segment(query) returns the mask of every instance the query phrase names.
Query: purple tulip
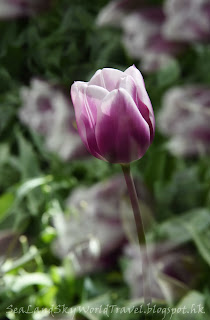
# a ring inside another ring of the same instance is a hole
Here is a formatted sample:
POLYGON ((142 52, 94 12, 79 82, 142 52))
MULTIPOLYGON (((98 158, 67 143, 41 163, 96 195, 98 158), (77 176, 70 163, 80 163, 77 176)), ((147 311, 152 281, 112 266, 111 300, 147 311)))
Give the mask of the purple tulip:
POLYGON ((30 88, 25 87, 20 90, 23 105, 19 112, 19 117, 21 121, 33 130, 43 135, 45 145, 47 150, 57 153, 63 160, 70 160, 82 157, 89 155, 88 154, 80 138, 77 130, 73 106, 62 91, 46 82, 38 79, 32 79, 30 88))
MULTIPOLYGON (((149 248, 151 263, 150 275, 147 271, 147 276, 144 280, 147 284, 150 280, 151 289, 153 298, 159 300, 164 300, 171 303, 176 301, 186 294, 189 289, 195 287, 199 279, 202 266, 198 265, 196 257, 193 254, 192 250, 186 246, 184 247, 175 247, 169 244, 159 244, 149 248)), ((140 298, 143 296, 142 285, 142 279, 141 260, 145 259, 144 254, 144 249, 140 256, 138 245, 128 245, 125 250, 125 256, 129 261, 124 273, 124 278, 130 289, 132 298, 140 298)))
POLYGON ((158 116, 158 125, 161 132, 170 138, 169 142, 167 145, 168 149, 175 155, 182 156, 191 156, 201 154, 205 154, 210 152, 209 139, 210 141, 210 130, 209 126, 210 120, 210 88, 199 85, 193 85, 189 86, 177 87, 169 90, 165 95, 163 99, 163 106, 158 116))
POLYGON ((210 0, 167 0, 165 4, 165 11, 167 18, 165 23, 163 29, 165 36, 169 39, 181 41, 191 42, 196 41, 208 41, 210 38, 210 0))
POLYGON ((72 99, 75 111, 78 129, 81 138, 89 152, 94 156, 100 159, 114 163, 128 163, 139 159, 143 156, 153 140, 154 136, 155 122, 153 110, 150 100, 146 91, 143 78, 139 70, 132 66, 123 72, 115 69, 105 68, 96 72, 89 82, 76 82, 72 85, 71 92, 72 99))
POLYGON ((14 18, 26 16, 30 16, 47 8, 48 8, 51 1, 49 0, 41 1, 43 0, 0 0, 0 18, 6 19, 9 18, 14 18))
MULTIPOLYGON (((122 176, 115 176, 107 181, 96 184, 90 187, 80 187, 74 190, 69 197, 66 202, 67 207, 71 214, 67 215, 58 212, 53 218, 53 224, 57 232, 57 238, 54 243, 53 248, 55 255, 62 259, 66 257, 70 257, 73 263, 75 272, 79 275, 95 271, 111 265, 115 261, 123 247, 128 241, 128 239, 132 239, 136 231, 134 221, 128 201, 126 197, 126 185, 122 176)), ((138 179, 136 182, 138 195, 141 193, 142 205, 142 212, 146 219, 146 228, 151 226, 152 217, 150 204, 151 198, 142 182, 138 179)))

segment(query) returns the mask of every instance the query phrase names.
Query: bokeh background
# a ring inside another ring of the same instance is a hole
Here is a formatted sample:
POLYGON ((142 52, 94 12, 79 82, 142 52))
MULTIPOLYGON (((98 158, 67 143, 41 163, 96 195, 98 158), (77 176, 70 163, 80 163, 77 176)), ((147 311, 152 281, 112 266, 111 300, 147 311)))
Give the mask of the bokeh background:
MULTIPOLYGON (((143 319, 143 314, 131 312, 100 312, 91 312, 90 308, 111 305, 124 308, 142 305, 142 289, 141 261, 144 257, 136 244, 136 232, 125 184, 119 166, 106 163, 94 158, 88 154, 79 138, 69 92, 71 84, 76 80, 87 81, 100 68, 109 67, 124 70, 134 63, 142 72, 156 117, 156 133, 154 142, 143 158, 132 165, 146 230, 152 268, 151 282, 153 301, 158 307, 186 307, 190 313, 173 314, 173 319, 210 319, 210 161, 210 0, 121 0, 117 1, 97 0, 0 0, 0 217, 0 319, 72 319, 72 315, 64 311, 62 306, 69 307, 77 306, 86 307, 75 315, 75 319, 99 320, 104 319, 143 319), (204 307, 205 313, 199 312, 198 305, 204 307), (191 312, 192 304, 198 313, 191 312)), ((169 319, 171 314, 156 313, 152 319, 169 319)))

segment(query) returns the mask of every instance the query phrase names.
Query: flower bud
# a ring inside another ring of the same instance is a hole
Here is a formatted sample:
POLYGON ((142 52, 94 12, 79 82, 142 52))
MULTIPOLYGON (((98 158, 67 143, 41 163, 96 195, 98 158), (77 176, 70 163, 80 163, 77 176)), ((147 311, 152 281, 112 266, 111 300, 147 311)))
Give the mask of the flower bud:
POLYGON ((155 121, 152 106, 146 90, 143 78, 139 70, 132 66, 123 72, 115 69, 105 68, 96 72, 89 82, 76 82, 72 85, 71 92, 72 99, 75 110, 77 125, 80 136, 86 147, 91 154, 96 157, 103 160, 114 163, 128 163, 140 159, 145 153, 152 142, 154 137, 155 121))

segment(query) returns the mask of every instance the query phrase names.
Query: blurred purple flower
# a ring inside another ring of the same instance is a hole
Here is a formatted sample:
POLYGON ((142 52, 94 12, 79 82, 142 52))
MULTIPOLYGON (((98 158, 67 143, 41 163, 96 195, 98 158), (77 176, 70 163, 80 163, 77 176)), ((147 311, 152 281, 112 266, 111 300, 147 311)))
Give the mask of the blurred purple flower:
POLYGON ((105 183, 99 183, 89 188, 79 188, 74 191, 67 200, 67 205, 70 209, 72 214, 66 217, 61 214, 54 217, 53 222, 54 227, 57 229, 58 237, 54 245, 55 254, 62 258, 68 255, 73 258, 74 265, 76 273, 81 274, 94 271, 109 263, 110 255, 120 249, 125 241, 125 234, 122 227, 121 218, 119 214, 120 204, 125 187, 124 180, 120 177, 116 177, 105 183))
POLYGON ((73 106, 62 91, 46 82, 38 79, 32 79, 30 88, 26 87, 21 89, 21 96, 23 105, 19 112, 19 117, 21 121, 33 130, 43 135, 47 150, 57 153, 63 160, 68 160, 85 156, 89 155, 88 154, 80 138, 77 130, 73 106))
POLYGON ((201 154, 205 154, 210 152, 210 147, 209 143, 210 139, 210 129, 209 125, 210 121, 210 88, 199 85, 186 86, 173 88, 168 91, 163 98, 163 105, 158 116, 158 122, 159 130, 170 138, 169 142, 167 145, 168 149, 175 155, 190 156, 201 154))
POLYGON ((167 18, 163 28, 164 35, 169 39, 174 40, 190 42, 197 41, 206 41, 210 40, 210 0, 167 0, 165 3, 165 11, 167 18))
POLYGON ((144 71, 155 71, 166 66, 173 57, 178 54, 183 50, 183 46, 178 43, 170 41, 165 38, 162 33, 162 27, 165 20, 165 16, 162 9, 157 7, 153 8, 151 7, 149 8, 145 8, 133 13, 128 14, 124 19, 122 25, 124 33, 123 37, 123 41, 126 48, 129 54, 134 58, 142 60, 141 66, 144 71))
POLYGON ((154 7, 146 5, 146 1, 130 1, 122 0, 120 1, 113 1, 101 11, 98 17, 97 22, 99 26, 108 25, 117 26, 123 28, 123 41, 124 45, 131 57, 141 60, 140 68, 146 72, 153 72, 168 65, 175 56, 182 52, 186 45, 169 40, 165 37, 162 31, 166 17, 162 8, 156 6, 154 7))
POLYGON ((49 7, 51 0, 44 0, 46 1, 40 0, 0 0, 0 19, 4 19, 21 17, 26 16, 31 16, 49 7))
MULTIPOLYGON (((126 192, 126 186, 123 177, 117 175, 106 182, 99 183, 89 188, 86 187, 75 189, 67 200, 67 207, 69 207, 71 214, 65 217, 62 213, 53 216, 53 224, 57 231, 58 236, 54 243, 53 250, 59 258, 63 258, 69 256, 72 260, 76 274, 82 274, 92 272, 108 266, 115 261, 123 246, 127 241, 126 230, 129 233, 135 233, 135 225, 132 219, 131 208, 127 205, 126 192), (123 221, 124 220, 126 229, 124 227, 123 221)), ((144 211, 148 200, 148 194, 142 183, 138 180, 138 189, 142 194, 143 201, 145 202, 144 211)), ((147 220, 147 226, 151 222, 147 220)), ((146 212, 149 216, 148 208, 146 212)))
MULTIPOLYGON (((159 300, 163 300, 171 303, 182 297, 189 289, 189 287, 194 287, 199 279, 199 272, 201 268, 197 263, 197 259, 193 254, 192 250, 187 247, 182 248, 174 247, 168 244, 159 244, 153 247, 150 244, 149 251, 151 265, 151 269, 147 274, 146 283, 150 282, 151 289, 153 298, 159 300)), ((130 288, 132 298, 140 298, 143 296, 142 285, 141 259, 144 259, 144 251, 140 253, 138 245, 128 245, 125 250, 125 256, 129 261, 124 273, 124 278, 130 288)))

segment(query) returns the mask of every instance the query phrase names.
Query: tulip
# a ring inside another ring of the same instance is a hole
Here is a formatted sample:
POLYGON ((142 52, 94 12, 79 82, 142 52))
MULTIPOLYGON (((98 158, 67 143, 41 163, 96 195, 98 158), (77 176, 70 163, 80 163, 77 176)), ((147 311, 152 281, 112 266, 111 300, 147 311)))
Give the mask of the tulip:
POLYGON ((88 154, 82 143, 77 130, 73 106, 62 91, 43 80, 33 79, 30 87, 23 87, 20 92, 22 103, 23 104, 19 111, 19 117, 22 122, 30 128, 43 136, 46 149, 49 151, 57 153, 62 160, 70 160, 86 156, 88 154))
POLYGON ((26 16, 30 16, 49 7, 50 1, 50 0, 43 1, 41 0, 0 0, 0 18, 5 19, 10 18, 14 18, 26 16))
POLYGON ((199 154, 206 154, 210 152, 209 142, 210 136, 210 131, 209 127, 210 119, 210 88, 205 86, 197 85, 190 85, 186 86, 173 88, 166 92, 163 98, 162 108, 158 115, 158 122, 159 130, 165 135, 170 138, 169 143, 167 143, 167 147, 171 153, 177 156, 195 156, 199 154))
MULTIPOLYGON (((178 247, 171 244, 162 243, 155 246, 150 245, 149 249, 152 265, 150 277, 152 297, 157 300, 163 300, 171 304, 177 301, 187 293, 189 289, 195 288, 200 279, 200 275, 202 272, 202 266, 197 263, 197 260, 193 252, 191 247, 186 246, 178 247)), ((142 271, 139 265, 139 260, 145 259, 144 251, 143 249, 140 257, 138 247, 134 245, 127 245, 125 249, 125 258, 128 259, 128 263, 124 273, 124 278, 130 289, 131 296, 135 299, 143 297, 142 286, 142 271)), ((147 271, 147 281, 149 276, 147 271)))
POLYGON ((171 0, 167 0, 165 3, 165 11, 167 19, 164 24, 163 29, 164 34, 168 39, 182 41, 190 42, 201 41, 208 41, 210 37, 210 1, 208 0, 171 0))
MULTIPOLYGON (((143 245, 146 249, 146 240, 143 222, 139 207, 139 203, 136 190, 130 168, 130 162, 140 159, 145 153, 152 142, 154 137, 155 122, 154 115, 151 103, 145 87, 143 78, 139 70, 132 66, 123 72, 115 69, 106 68, 97 71, 88 83, 76 81, 71 88, 71 94, 76 116, 77 124, 81 138, 89 152, 97 158, 113 163, 120 163, 122 168, 128 191, 134 215, 139 245, 143 245)), ((150 288, 143 284, 144 300, 144 304, 151 303, 151 297, 150 288)), ((150 268, 147 253, 145 253, 145 260, 142 260, 143 279, 146 277, 146 271, 150 268)))
POLYGON ((106 161, 114 163, 129 163, 141 158, 145 153, 152 142, 154 137, 155 122, 154 115, 151 103, 145 88, 143 78, 139 70, 134 65, 123 72, 115 69, 105 68, 96 72, 89 82, 76 82, 72 85, 71 92, 72 99, 75 110, 76 118, 79 134, 87 149, 93 156, 106 161))

